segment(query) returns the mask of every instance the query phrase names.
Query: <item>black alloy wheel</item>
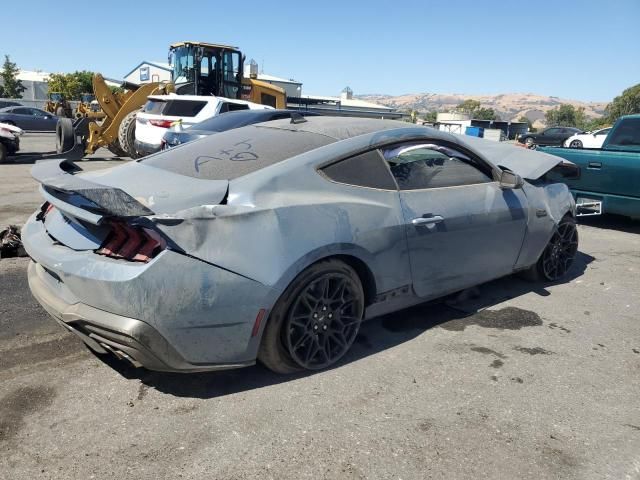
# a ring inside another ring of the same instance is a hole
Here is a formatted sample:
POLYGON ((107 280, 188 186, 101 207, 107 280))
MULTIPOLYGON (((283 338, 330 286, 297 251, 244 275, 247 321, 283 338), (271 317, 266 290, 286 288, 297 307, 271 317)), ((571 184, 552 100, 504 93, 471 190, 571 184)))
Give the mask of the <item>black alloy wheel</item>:
POLYGON ((571 266, 575 258, 578 247, 578 234, 576 224, 574 218, 567 217, 561 221, 544 251, 539 262, 539 269, 545 280, 554 281, 565 275, 571 266))
POLYGON ((317 370, 328 367, 342 358, 352 345, 358 332, 365 311, 365 297, 363 287, 359 276, 351 266, 336 258, 329 258, 318 262, 305 269, 289 284, 272 309, 263 332, 258 353, 258 360, 267 367, 276 373, 285 374, 295 373, 301 370, 317 370))
POLYGON ((306 369, 315 370, 324 368, 336 362, 348 351, 354 341, 359 329, 363 311, 363 303, 357 287, 349 276, 339 272, 330 272, 322 275, 308 283, 291 306, 283 333, 288 351, 295 363, 306 369))

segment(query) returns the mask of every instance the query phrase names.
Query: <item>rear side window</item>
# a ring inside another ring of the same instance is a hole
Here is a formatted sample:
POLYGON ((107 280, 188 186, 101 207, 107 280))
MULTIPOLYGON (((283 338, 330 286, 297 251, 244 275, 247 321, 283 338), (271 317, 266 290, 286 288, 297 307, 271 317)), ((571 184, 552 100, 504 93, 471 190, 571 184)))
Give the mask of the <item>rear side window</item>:
POLYGON ((189 142, 182 145, 139 160, 146 165, 170 171, 175 173, 192 177, 213 180, 233 179, 256 171, 271 165, 337 141, 330 137, 313 133, 257 126, 252 125, 222 132, 205 138, 196 142, 189 142))
POLYGON ((491 182, 492 179, 476 167, 467 155, 451 148, 433 144, 407 146, 407 145, 385 150, 384 156, 388 163, 391 171, 401 190, 411 190, 468 185, 491 182))
POLYGON ((338 162, 325 167, 320 171, 330 179, 336 182, 352 185, 373 188, 389 190, 396 190, 396 185, 383 159, 378 151, 374 150, 338 162))
POLYGON ((249 106, 245 104, 239 104, 227 102, 223 102, 220 107, 219 113, 224 113, 233 111, 248 110, 249 106))
POLYGON ((272 95, 265 93, 261 93, 261 104, 270 106, 274 108, 277 106, 276 97, 272 95))
POLYGON ((636 150, 640 148, 640 118, 628 118, 623 120, 622 120, 620 124, 610 132, 610 134, 607 139, 609 147, 616 147, 622 149, 629 148, 636 150))
POLYGON ((145 105, 143 111, 144 113, 157 114, 161 114, 165 105, 166 101, 154 100, 148 100, 145 105))
POLYGON ((173 116, 177 116, 194 117, 203 109, 207 102, 202 101, 181 100, 171 100, 166 102, 166 106, 162 111, 162 115, 173 116))

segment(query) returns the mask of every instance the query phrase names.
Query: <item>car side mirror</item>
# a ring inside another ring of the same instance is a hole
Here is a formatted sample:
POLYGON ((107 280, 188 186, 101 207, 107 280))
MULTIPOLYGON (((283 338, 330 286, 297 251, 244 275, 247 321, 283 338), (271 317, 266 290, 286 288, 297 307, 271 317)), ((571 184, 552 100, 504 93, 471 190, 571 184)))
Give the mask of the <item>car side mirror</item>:
POLYGON ((524 182, 520 176, 509 170, 503 170, 501 174, 500 180, 499 184, 501 189, 517 189, 522 187, 524 182))

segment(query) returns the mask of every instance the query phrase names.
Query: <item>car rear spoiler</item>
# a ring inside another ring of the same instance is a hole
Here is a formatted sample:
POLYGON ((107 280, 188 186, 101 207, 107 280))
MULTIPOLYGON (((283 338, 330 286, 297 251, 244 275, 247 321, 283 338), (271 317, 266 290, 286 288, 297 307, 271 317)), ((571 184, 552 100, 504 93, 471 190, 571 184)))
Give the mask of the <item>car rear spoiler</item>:
POLYGON ((152 215, 155 213, 121 189, 99 184, 75 175, 84 170, 68 159, 49 160, 37 161, 31 171, 32 177, 41 184, 41 191, 46 200, 61 210, 91 223, 98 224, 104 216, 131 217, 152 215))

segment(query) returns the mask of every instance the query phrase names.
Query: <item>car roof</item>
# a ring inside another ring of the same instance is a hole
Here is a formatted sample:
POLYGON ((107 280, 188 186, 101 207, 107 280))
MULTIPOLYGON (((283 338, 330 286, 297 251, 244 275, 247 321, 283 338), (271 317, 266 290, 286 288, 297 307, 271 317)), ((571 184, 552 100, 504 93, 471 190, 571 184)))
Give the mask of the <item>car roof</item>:
POLYGON ((259 124, 255 127, 278 129, 299 132, 304 132, 329 137, 335 140, 342 140, 369 133, 386 130, 411 127, 416 125, 401 121, 352 117, 310 116, 312 117, 305 117, 306 122, 292 123, 290 119, 275 120, 265 124, 259 124))

